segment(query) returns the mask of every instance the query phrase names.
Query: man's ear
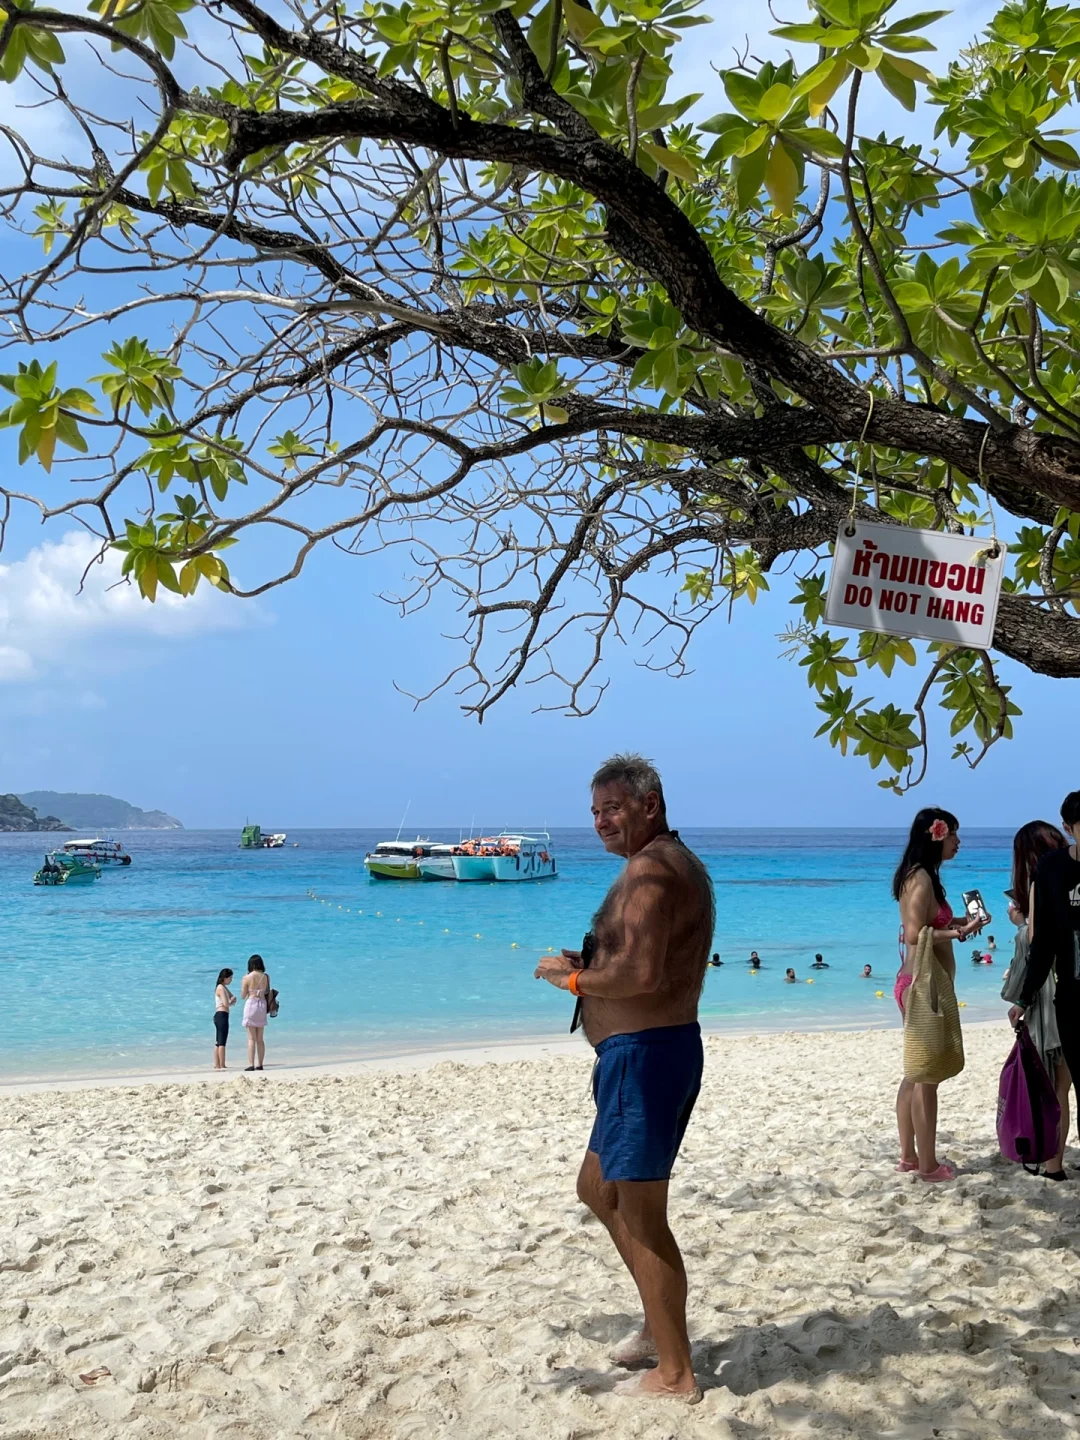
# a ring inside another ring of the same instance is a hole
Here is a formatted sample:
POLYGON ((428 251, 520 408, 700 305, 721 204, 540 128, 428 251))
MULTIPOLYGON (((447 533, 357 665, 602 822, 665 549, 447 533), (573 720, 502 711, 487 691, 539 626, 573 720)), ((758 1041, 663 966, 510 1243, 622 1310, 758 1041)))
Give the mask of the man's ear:
POLYGON ((644 804, 647 817, 651 820, 657 817, 660 809, 660 798, 657 792, 653 791, 648 791, 644 799, 644 804))

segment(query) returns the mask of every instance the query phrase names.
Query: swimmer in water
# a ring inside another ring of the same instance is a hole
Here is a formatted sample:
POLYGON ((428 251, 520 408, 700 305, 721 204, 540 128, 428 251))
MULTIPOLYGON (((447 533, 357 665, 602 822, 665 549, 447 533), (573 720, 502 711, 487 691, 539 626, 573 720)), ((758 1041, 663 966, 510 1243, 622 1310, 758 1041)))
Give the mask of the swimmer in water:
POLYGON ((871 966, 868 964, 863 967, 862 975, 861 978, 872 978, 872 971, 871 966))
POLYGON ((711 959, 709 964, 714 967, 720 967, 723 963, 718 952, 713 952, 711 959))
POLYGON ((755 971, 763 967, 756 951, 751 954, 750 964, 751 970, 755 971))
POLYGON ((797 978, 793 968, 787 968, 785 976, 785 983, 797 983, 797 978))
POLYGON ((823 956, 819 953, 815 954, 814 961, 810 968, 818 970, 831 967, 823 960, 823 956))

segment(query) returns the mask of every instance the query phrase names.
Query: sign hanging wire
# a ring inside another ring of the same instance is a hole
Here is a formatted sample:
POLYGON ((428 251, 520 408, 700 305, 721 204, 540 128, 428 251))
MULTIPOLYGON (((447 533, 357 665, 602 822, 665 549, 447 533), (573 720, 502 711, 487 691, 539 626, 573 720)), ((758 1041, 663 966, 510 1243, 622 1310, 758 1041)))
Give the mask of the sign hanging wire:
POLYGON ((991 544, 984 550, 977 553, 977 560, 997 559, 1001 552, 1001 548, 996 531, 996 517, 984 467, 984 458, 991 427, 987 425, 984 430, 978 457, 978 479, 986 497, 991 528, 991 544))
MULTIPOLYGON (((854 521, 859 492, 858 457, 854 468, 851 504, 845 532, 849 537, 855 534, 854 521)), ((874 393, 868 390, 867 394, 869 403, 866 417, 858 443, 860 448, 865 444, 869 426, 874 412, 874 393)))

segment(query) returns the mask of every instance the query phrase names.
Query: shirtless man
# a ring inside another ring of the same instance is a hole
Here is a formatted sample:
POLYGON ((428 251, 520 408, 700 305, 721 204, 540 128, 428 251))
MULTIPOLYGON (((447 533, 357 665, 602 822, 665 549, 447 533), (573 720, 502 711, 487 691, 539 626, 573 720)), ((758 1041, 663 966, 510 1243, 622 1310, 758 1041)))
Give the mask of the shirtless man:
POLYGON ((577 1183, 578 1196, 604 1224, 638 1288, 644 1312, 644 1327, 613 1352, 615 1362, 633 1366, 655 1357, 658 1365, 617 1385, 620 1393, 698 1401, 702 1398, 693 1374, 686 1322, 687 1281, 682 1258, 667 1221, 668 1180, 700 1087, 704 1054, 696 1014, 715 923, 712 888, 706 869, 668 827, 661 781, 652 764, 636 755, 616 755, 598 770, 592 781, 593 825, 609 853, 624 856, 628 862, 594 919, 595 952, 588 969, 582 967, 581 952, 568 950, 541 960, 535 976, 582 998, 585 1033, 598 1055, 593 1079, 596 1119, 577 1183))

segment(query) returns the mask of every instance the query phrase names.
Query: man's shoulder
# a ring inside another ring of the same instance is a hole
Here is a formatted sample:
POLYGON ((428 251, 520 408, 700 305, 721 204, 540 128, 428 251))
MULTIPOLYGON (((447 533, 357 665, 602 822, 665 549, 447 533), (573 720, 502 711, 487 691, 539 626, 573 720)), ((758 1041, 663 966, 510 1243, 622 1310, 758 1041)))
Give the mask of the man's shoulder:
POLYGON ((1035 874, 1037 880, 1045 880, 1055 876, 1066 869, 1072 862, 1068 847, 1064 846, 1044 855, 1038 862, 1035 874))
POLYGON ((652 874, 659 878, 681 879, 691 873, 704 872, 704 864, 697 855, 686 847, 674 834, 660 836, 629 859, 627 869, 639 874, 652 874))

